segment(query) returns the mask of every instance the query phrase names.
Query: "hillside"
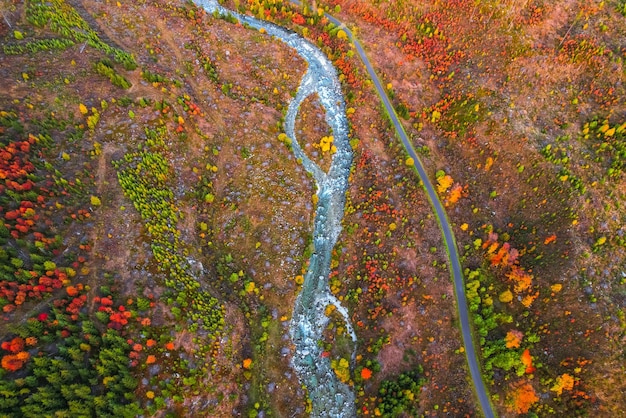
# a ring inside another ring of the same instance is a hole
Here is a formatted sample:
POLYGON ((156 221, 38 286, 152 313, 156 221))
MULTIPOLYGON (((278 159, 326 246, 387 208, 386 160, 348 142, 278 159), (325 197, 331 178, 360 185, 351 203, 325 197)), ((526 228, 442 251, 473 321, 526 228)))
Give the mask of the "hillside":
MULTIPOLYGON (((188 1, 2 0, 0 26, 0 213, 5 220, 0 225, 0 341, 0 416, 41 416, 56 413, 74 416, 309 416, 313 406, 293 364, 291 319, 315 246, 312 236, 320 195, 284 131, 285 113, 308 69, 306 61, 285 43, 236 22, 233 16, 209 13, 188 1)), ((469 312, 485 386, 498 416, 618 416, 623 411, 626 284, 624 147, 626 143, 626 6, 624 2, 530 1, 369 2, 354 0, 310 3, 300 8, 278 0, 224 1, 224 7, 279 24, 309 39, 331 59, 338 72, 345 101, 353 159, 339 240, 332 252, 329 291, 350 314, 347 322, 332 302, 323 311, 330 319, 319 344, 336 377, 354 392, 358 416, 480 416, 459 330, 459 312, 438 222, 451 222, 465 275, 469 312), (362 43, 446 209, 449 219, 438 219, 345 31, 328 22, 325 11, 346 24, 362 43), (354 348, 346 321, 358 337, 354 348)), ((303 102, 294 128, 303 151, 323 170, 330 168, 336 148, 317 95, 303 102)))

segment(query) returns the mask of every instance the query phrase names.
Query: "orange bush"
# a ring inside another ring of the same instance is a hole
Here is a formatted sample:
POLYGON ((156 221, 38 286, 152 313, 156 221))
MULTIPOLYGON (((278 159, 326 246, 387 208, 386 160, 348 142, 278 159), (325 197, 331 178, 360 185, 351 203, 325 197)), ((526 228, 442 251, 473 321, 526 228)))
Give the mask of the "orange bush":
POLYGON ((544 245, 547 245, 556 241, 557 236, 554 234, 550 235, 552 236, 547 237, 544 241, 544 245))
POLYGON ((1 363, 1 367, 9 372, 13 372, 18 370, 23 367, 24 363, 28 360, 29 356, 29 352, 19 352, 16 354, 9 354, 2 357, 1 363))
POLYGON ((2 343, 1 348, 12 353, 17 353, 23 350, 24 346, 24 340, 20 337, 15 337, 10 341, 6 341, 2 343))
POLYGON ((531 406, 539 400, 534 389, 530 383, 526 382, 520 382, 514 386, 512 392, 509 393, 507 407, 510 411, 519 414, 526 414, 530 410, 531 406))
POLYGON ((531 374, 534 370, 535 372, 535 367, 533 365, 532 357, 530 353, 529 349, 525 349, 521 356, 521 361, 526 367, 526 373, 531 374))
POLYGON ((512 330, 507 333, 507 334, 505 338, 506 346, 508 348, 516 348, 520 347, 520 344, 523 337, 523 333, 517 330, 512 330))
POLYGON ((574 379, 569 373, 564 373, 556 379, 555 385, 550 389, 555 392, 556 392, 559 397, 562 394, 563 390, 571 391, 574 386, 574 379))
POLYGON ((74 286, 68 286, 66 289, 68 296, 73 297, 77 296, 79 292, 78 291, 74 286))
POLYGON ((463 187, 461 185, 457 184, 458 185, 454 185, 450 191, 446 204, 446 207, 447 205, 456 203, 462 196, 463 191, 463 187))

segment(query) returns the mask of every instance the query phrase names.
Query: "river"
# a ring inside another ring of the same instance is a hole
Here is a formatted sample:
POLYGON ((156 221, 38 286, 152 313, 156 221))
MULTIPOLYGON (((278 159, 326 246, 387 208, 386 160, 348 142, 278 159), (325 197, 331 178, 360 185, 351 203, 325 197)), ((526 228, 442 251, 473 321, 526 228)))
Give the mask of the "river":
POLYGON ((356 417, 354 394, 348 385, 339 381, 330 366, 330 359, 322 356, 322 350, 318 342, 323 339, 323 332, 329 320, 324 311, 328 304, 334 305, 338 313, 343 316, 348 333, 356 345, 356 336, 349 320, 348 312, 330 292, 328 278, 330 272, 331 254, 342 228, 341 223, 344 212, 345 197, 353 154, 348 138, 349 129, 345 109, 345 104, 335 68, 325 55, 313 44, 291 31, 268 22, 225 9, 214 0, 196 0, 197 4, 211 13, 230 14, 240 22, 256 29, 264 28, 268 35, 275 37, 294 49, 309 65, 302 79, 295 98, 290 102, 285 119, 285 134, 291 139, 294 156, 302 161, 304 168, 313 176, 317 189, 318 201, 315 214, 313 236, 314 251, 310 259, 301 290, 296 300, 290 326, 290 335, 295 347, 292 364, 302 384, 307 388, 312 407, 312 417, 356 417), (319 102, 325 110, 326 121, 332 130, 336 149, 329 170, 325 172, 303 152, 295 133, 295 123, 301 103, 312 94, 317 94, 319 102))

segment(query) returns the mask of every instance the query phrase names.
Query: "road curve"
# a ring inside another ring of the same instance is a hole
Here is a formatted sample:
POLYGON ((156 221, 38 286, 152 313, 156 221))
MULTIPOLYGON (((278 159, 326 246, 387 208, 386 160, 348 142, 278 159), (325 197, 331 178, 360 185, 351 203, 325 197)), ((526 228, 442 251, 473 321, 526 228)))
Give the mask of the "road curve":
POLYGON ((428 196, 430 202, 436 214, 439 226, 442 232, 444 242, 451 266, 450 275, 453 280, 464 347, 467 361, 475 392, 478 398, 480 406, 486 418, 494 418, 495 414, 485 385, 483 381, 472 336, 468 306, 462 269, 453 231, 444 208, 435 191, 434 187, 427 174, 423 165, 407 135, 385 91, 362 46, 350 30, 333 16, 326 14, 329 21, 342 28, 354 45, 379 95, 399 138, 408 154, 415 162, 414 168, 418 175, 428 196))

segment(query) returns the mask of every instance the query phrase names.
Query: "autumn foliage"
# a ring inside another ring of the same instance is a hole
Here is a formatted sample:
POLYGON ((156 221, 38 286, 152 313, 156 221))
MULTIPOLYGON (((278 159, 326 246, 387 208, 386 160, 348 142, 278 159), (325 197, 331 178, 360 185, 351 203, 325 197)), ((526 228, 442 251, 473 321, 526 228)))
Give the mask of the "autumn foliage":
POLYGON ((244 369, 250 369, 252 365, 252 359, 248 358, 247 358, 243 360, 242 365, 244 369))
POLYGON ((519 252, 507 242, 500 243, 498 233, 490 232, 487 239, 482 243, 482 247, 485 252, 486 257, 494 267, 499 267, 504 271, 504 275, 509 283, 513 284, 513 290, 515 294, 521 296, 521 302, 524 307, 528 308, 538 296, 538 292, 533 289, 533 277, 530 273, 520 266, 518 260, 519 252))
POLYGON ((506 347, 509 348, 519 348, 520 346, 521 341, 523 337, 523 333, 520 331, 516 330, 512 330, 507 333, 507 334, 505 338, 506 347))
POLYGON ((521 361, 526 367, 525 372, 528 374, 532 373, 536 370, 534 366, 533 367, 533 362, 531 354, 529 349, 525 349, 522 354, 521 357, 521 361))
POLYGON ((20 337, 16 337, 11 340, 3 342, 1 348, 10 353, 4 355, 1 360, 1 367, 5 370, 12 372, 19 370, 29 358, 30 356, 28 352, 23 351, 26 342, 20 337))
POLYGON ((348 9, 351 14, 359 16, 365 21, 380 27, 393 34, 397 37, 397 44, 402 50, 408 59, 418 58, 425 61, 434 79, 447 75, 452 64, 458 61, 462 54, 458 51, 451 51, 449 41, 436 26, 436 22, 446 20, 450 17, 438 11, 421 16, 417 22, 410 23, 404 19, 393 21, 374 7, 362 1, 357 2, 350 2, 348 9))
POLYGON ((575 382, 573 376, 567 373, 564 373, 556 379, 555 385, 550 389, 560 396, 564 390, 571 391, 574 387, 575 382))
MULTIPOLYGON (((59 212, 63 205, 59 203, 61 198, 70 195, 70 187, 75 186, 74 182, 52 182, 46 179, 50 174, 42 163, 42 155, 51 145, 50 137, 45 135, 22 134, 25 139, 17 140, 11 139, 0 147, 0 238, 4 250, 0 254, 3 264, 3 271, 0 277, 0 305, 4 313, 11 313, 30 300, 38 300, 66 284, 69 277, 85 258, 81 256, 75 257, 71 267, 59 267, 55 261, 60 254, 59 248, 62 243, 58 234, 50 228, 51 207, 59 212), (54 206, 48 201, 55 201, 54 206)), ((14 113, 1 111, 0 115, 5 123, 9 121, 16 123, 14 113)), ((89 216, 87 212, 80 209, 81 215, 71 213, 72 219, 83 219, 89 216)), ((87 244, 80 249, 87 251, 91 248, 87 244)), ((69 294, 76 289, 68 288, 69 294)))
POLYGON ((509 410, 518 414, 526 414, 530 409, 539 399, 532 385, 528 382, 522 381, 514 384, 509 394, 509 397, 507 405, 509 410))
POLYGON ((20 352, 16 354, 9 354, 2 357, 1 364, 2 368, 10 372, 13 372, 21 369, 25 362, 30 356, 28 352, 20 352))

